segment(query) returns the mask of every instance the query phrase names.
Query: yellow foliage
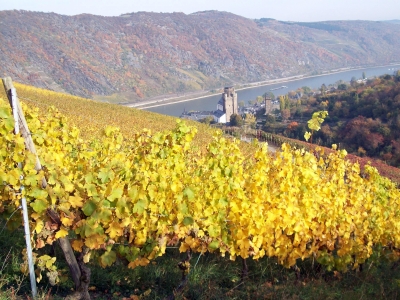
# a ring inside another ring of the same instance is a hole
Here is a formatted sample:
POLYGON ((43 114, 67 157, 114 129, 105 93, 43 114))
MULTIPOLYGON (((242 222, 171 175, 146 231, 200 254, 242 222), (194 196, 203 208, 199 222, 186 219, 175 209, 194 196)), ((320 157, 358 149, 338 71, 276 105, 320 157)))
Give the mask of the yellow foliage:
POLYGON ((22 184, 23 176, 29 183, 23 192, 34 211, 33 225, 37 234, 43 231, 41 223, 48 224, 47 208, 54 209, 61 217, 62 228, 55 232, 49 224, 47 242, 66 236, 71 229, 77 236, 72 245, 76 251, 82 251, 83 246, 101 252, 100 265, 110 266, 119 255, 128 258, 130 268, 147 265, 151 260, 163 254, 167 245, 178 245, 181 251, 228 253, 233 260, 236 256, 260 258, 266 255, 276 257, 282 265, 291 266, 299 259, 314 257, 329 267, 344 270, 348 265, 357 266, 370 256, 375 245, 400 247, 400 223, 398 219, 400 192, 394 183, 380 176, 374 168, 367 166, 362 177, 358 165, 345 161, 345 151, 335 151, 327 156, 318 147, 315 153, 291 148, 286 144, 273 156, 267 152, 267 146, 260 144, 251 155, 240 148, 238 142, 226 139, 219 132, 202 145, 202 152, 194 143, 198 130, 181 121, 175 122, 175 129, 162 131, 144 130, 126 134, 124 129, 107 126, 102 134, 98 133, 89 138, 85 127, 77 129, 54 107, 39 116, 38 110, 25 107, 28 125, 35 129, 33 137, 40 158, 44 167, 38 178, 33 171, 17 168, 17 162, 21 160, 23 165, 34 165, 33 159, 21 146, 20 138, 14 135, 6 120, 12 118, 6 103, 0 101, 0 145, 5 151, 0 151, 0 177, 5 184, 0 186, 0 206, 15 209, 19 204, 19 195, 15 192, 22 184), (40 175, 48 178, 48 187, 44 191, 40 184, 40 175))

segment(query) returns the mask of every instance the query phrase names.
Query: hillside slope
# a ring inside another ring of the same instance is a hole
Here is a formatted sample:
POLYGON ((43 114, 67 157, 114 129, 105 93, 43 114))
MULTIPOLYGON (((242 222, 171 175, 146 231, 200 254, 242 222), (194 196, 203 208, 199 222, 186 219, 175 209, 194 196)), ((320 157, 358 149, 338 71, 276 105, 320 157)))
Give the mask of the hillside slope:
MULTIPOLYGON (((88 139, 102 135, 106 126, 112 126, 119 127, 125 138, 130 138, 134 137, 136 133, 148 129, 152 133, 176 128, 177 124, 177 118, 137 109, 118 105, 90 100, 75 96, 34 87, 14 82, 15 87, 19 98, 22 102, 31 107, 37 107, 43 115, 50 107, 54 107, 63 115, 68 118, 71 123, 79 128, 83 138, 88 139)), ((184 120, 189 125, 197 128, 197 133, 193 143, 200 150, 204 150, 206 145, 212 141, 213 137, 217 130, 205 124, 194 121, 184 120)), ((244 153, 253 153, 255 149, 251 144, 242 141, 239 146, 244 153)), ((7 99, 4 89, 1 83, 0 90, 0 98, 7 99)))
POLYGON ((101 95, 117 95, 120 99, 139 100, 158 95, 210 89, 232 84, 250 82, 352 66, 384 64, 400 61, 400 26, 383 22, 357 21, 346 21, 307 23, 289 23, 266 19, 252 20, 225 12, 209 11, 186 15, 182 13, 135 13, 114 17, 104 17, 85 14, 74 16, 22 11, 0 11, 0 62, 0 74, 10 76, 19 82, 90 98, 101 95))

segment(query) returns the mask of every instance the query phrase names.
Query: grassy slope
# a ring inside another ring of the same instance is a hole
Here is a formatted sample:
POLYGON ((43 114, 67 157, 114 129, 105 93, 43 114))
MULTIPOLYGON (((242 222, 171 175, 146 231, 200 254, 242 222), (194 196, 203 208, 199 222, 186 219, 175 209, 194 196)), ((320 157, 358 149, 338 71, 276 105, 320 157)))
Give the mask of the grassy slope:
MULTIPOLYGON (((14 83, 18 95, 21 101, 30 106, 35 106, 42 110, 46 110, 50 105, 55 107, 74 124, 81 130, 81 134, 83 138, 89 138, 100 135, 107 125, 115 126, 120 128, 125 137, 130 137, 135 132, 143 130, 145 128, 149 129, 153 132, 172 129, 176 126, 176 118, 146 111, 121 106, 107 103, 99 102, 69 95, 50 91, 17 83, 14 83)), ((206 145, 211 139, 216 130, 206 125, 192 121, 185 121, 190 125, 196 127, 198 131, 194 144, 200 147, 206 145)), ((6 98, 4 91, 1 87, 0 92, 0 97, 6 98)), ((250 149, 249 145, 243 144, 243 149, 250 149)))
MULTIPOLYGON (((153 132, 175 129, 177 118, 134 108, 130 108, 114 104, 100 102, 79 97, 47 90, 14 82, 18 97, 23 102, 28 105, 37 107, 42 111, 46 111, 49 107, 54 106, 75 125, 80 129, 81 137, 88 139, 101 135, 106 126, 115 126, 120 128, 124 136, 130 138, 135 133, 144 129, 149 129, 153 132)), ((187 124, 197 128, 197 134, 193 142, 193 145, 204 151, 206 146, 211 142, 213 136, 216 132, 216 129, 196 121, 184 120, 187 124)), ((255 148, 249 143, 245 142, 241 142, 239 146, 243 153, 249 155, 255 152, 255 148)), ((0 88, 0 98, 6 99, 7 98, 3 88, 0 88)))

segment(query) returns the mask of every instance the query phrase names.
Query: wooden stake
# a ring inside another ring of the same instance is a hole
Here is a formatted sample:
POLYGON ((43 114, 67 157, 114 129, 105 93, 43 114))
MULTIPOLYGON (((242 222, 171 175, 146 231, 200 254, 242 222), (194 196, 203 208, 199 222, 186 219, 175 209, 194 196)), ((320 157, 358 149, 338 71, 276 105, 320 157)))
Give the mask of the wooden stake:
MULTIPOLYGON (((39 172, 42 168, 34 143, 25 118, 10 76, 2 79, 3 83, 8 99, 13 111, 13 115, 16 122, 16 134, 19 132, 24 139, 26 148, 28 150, 36 156, 35 170, 39 172), (13 98, 15 99, 15 103, 13 102, 13 98)), ((82 283, 81 279, 82 275, 81 269, 75 256, 68 237, 58 238, 58 241, 70 270, 71 276, 74 282, 77 291, 87 283, 82 283)), ((47 212, 50 217, 58 214, 53 210, 48 208, 47 212)), ((83 298, 90 299, 89 295, 86 287, 86 292, 82 292, 83 298)), ((47 186, 47 181, 43 177, 42 184, 43 189, 47 186)), ((35 289, 36 287, 36 280, 35 282, 35 289)), ((31 286, 32 284, 32 278, 31 280, 31 286)))
MULTIPOLYGON (((26 198, 24 196, 21 201, 22 203, 23 218, 24 222, 25 237, 27 249, 28 263, 29 270, 32 295, 33 298, 36 298, 37 293, 37 289, 35 275, 34 267, 32 250, 29 224, 28 213, 26 198)), ((15 89, 12 85, 11 78, 8 77, 3 81, 12 109, 15 122, 15 128, 14 133, 19 135, 20 129, 20 122, 18 106, 18 100, 15 89), (6 84, 10 88, 7 90, 6 84)), ((19 164, 19 168, 23 168, 21 164, 19 164)), ((21 190, 25 187, 21 186, 21 190)))

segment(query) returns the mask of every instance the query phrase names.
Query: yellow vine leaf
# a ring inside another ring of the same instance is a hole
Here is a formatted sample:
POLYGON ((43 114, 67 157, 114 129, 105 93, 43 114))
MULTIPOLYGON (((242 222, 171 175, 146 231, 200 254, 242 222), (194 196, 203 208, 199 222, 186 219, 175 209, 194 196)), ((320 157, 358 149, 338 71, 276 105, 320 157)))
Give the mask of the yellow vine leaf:
POLYGON ((89 252, 84 255, 83 258, 84 263, 88 263, 90 260, 92 252, 89 251, 89 252))
POLYGON ((71 205, 73 208, 82 207, 83 205, 83 198, 78 195, 80 194, 75 193, 74 196, 69 196, 68 201, 71 205))
POLYGON ((59 231, 58 230, 55 236, 58 240, 58 238, 66 237, 68 235, 68 231, 62 227, 61 227, 59 231))
POLYGON ((73 219, 71 218, 66 217, 62 217, 61 220, 62 224, 66 227, 68 227, 72 225, 73 223, 73 219))
POLYGON ((141 257, 143 258, 138 258, 128 264, 128 268, 134 269, 135 268, 138 266, 147 266, 150 262, 147 258, 141 257))
POLYGON ((82 248, 84 244, 82 240, 81 240, 76 239, 72 241, 71 245, 74 250, 78 252, 82 252, 82 248))
POLYGON ((106 233, 109 233, 109 236, 113 239, 122 235, 123 231, 123 228, 120 223, 116 222, 112 222, 109 226, 107 230, 106 229, 106 233))
POLYGON ((44 224, 42 220, 37 220, 36 222, 35 229, 34 229, 37 234, 39 234, 42 230, 44 228, 44 224))

